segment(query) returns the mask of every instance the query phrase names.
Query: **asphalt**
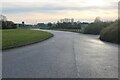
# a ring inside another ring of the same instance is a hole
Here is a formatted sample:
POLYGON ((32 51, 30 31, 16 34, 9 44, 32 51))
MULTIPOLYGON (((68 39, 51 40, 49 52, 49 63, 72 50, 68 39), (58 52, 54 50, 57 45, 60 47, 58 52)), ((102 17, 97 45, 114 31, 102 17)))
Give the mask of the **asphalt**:
POLYGON ((8 50, 3 51, 2 54, 2 77, 5 78, 118 78, 118 45, 106 42, 101 41, 97 38, 99 38, 99 36, 93 35, 88 35, 77 33, 60 31, 46 30, 44 30, 54 34, 54 37, 42 42, 34 44, 8 50))

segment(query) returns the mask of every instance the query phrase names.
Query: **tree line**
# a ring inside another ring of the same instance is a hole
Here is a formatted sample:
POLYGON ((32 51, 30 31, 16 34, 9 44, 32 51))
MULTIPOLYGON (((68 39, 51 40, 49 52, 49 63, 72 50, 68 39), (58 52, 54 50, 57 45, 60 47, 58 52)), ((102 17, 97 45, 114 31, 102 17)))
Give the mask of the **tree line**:
POLYGON ((9 21, 0 21, 0 24, 2 24, 0 28, 3 29, 16 29, 18 27, 13 23, 15 22, 9 21))

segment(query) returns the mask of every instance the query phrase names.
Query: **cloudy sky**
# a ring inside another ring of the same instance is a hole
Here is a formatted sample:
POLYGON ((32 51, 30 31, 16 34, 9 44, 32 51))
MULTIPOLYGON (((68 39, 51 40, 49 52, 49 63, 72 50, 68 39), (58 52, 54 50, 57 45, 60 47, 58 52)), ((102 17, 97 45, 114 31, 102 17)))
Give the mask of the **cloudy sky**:
POLYGON ((25 23, 30 23, 35 24, 39 22, 46 22, 44 23, 51 22, 55 22, 59 20, 59 19, 66 18, 73 18, 77 21, 86 21, 90 22, 94 21, 95 17, 99 16, 102 20, 107 21, 109 21, 117 19, 118 15, 118 1, 120 0, 1 0, 0 4, 3 4, 0 6, 0 10, 1 14, 5 15, 9 21, 10 20, 11 20, 17 23, 22 23, 20 22, 25 21, 25 23))

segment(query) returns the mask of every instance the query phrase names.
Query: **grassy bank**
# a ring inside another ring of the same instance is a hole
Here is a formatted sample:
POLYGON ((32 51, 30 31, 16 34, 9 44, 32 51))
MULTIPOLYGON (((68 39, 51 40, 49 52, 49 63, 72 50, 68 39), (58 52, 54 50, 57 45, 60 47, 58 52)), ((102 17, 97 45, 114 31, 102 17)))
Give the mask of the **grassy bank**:
POLYGON ((23 46, 28 44, 32 44, 33 43, 42 41, 47 39, 53 36, 51 33, 41 31, 31 30, 17 29, 8 30, 10 29, 6 30, 2 30, 2 49, 7 49, 16 47, 23 46))
POLYGON ((115 43, 120 43, 119 39, 120 41, 120 37, 118 36, 119 32, 117 31, 120 31, 120 28, 118 26, 118 21, 115 22, 106 28, 102 30, 102 32, 100 34, 100 38, 101 40, 110 42, 115 43))

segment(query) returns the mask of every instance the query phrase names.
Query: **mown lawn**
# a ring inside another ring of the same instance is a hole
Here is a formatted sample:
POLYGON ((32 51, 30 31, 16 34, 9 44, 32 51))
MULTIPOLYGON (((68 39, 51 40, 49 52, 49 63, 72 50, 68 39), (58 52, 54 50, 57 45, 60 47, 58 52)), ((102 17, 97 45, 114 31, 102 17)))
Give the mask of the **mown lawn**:
POLYGON ((33 43, 42 41, 47 39, 53 36, 53 34, 46 32, 34 30, 20 29, 8 29, 10 30, 6 29, 8 30, 2 30, 2 49, 6 49, 13 48, 26 45, 28 44, 32 44, 33 43))

